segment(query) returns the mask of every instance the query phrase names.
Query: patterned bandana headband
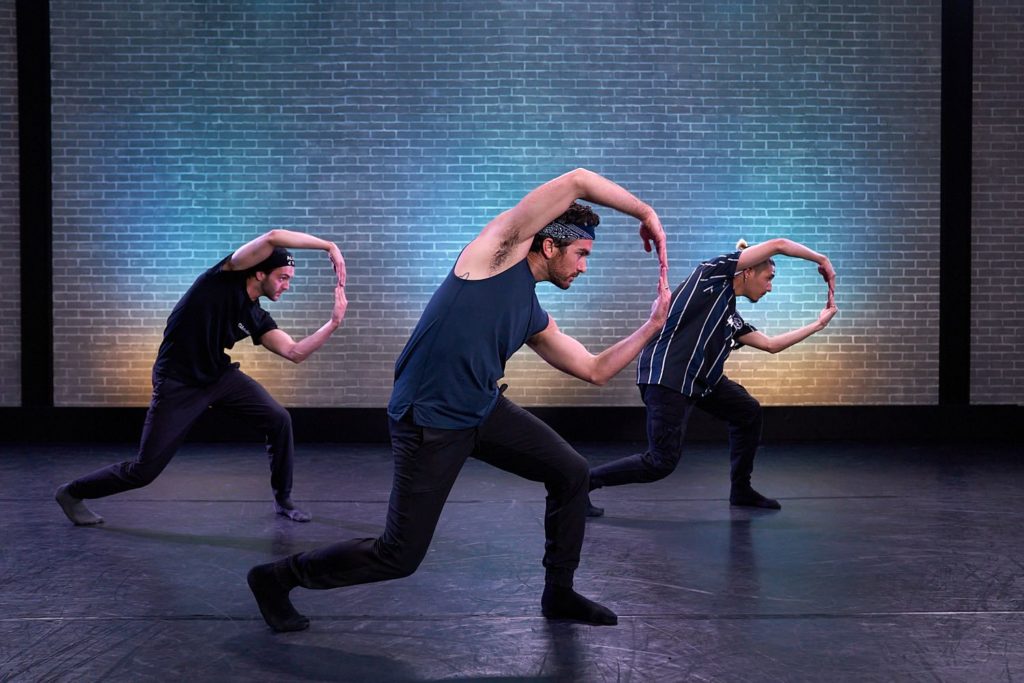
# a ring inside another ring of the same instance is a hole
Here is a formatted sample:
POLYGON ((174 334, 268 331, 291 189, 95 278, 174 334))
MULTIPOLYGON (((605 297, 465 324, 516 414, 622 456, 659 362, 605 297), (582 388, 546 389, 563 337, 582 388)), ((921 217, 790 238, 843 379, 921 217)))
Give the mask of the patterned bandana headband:
POLYGON ((255 271, 269 273, 275 269, 284 266, 290 266, 294 267, 295 263, 293 256, 288 250, 282 247, 275 247, 270 256, 269 256, 254 267, 255 271))
POLYGON ((557 240, 566 241, 574 241, 580 239, 585 239, 594 240, 595 236, 594 227, 589 227, 568 223, 564 223, 556 220, 547 225, 536 234, 541 237, 549 237, 557 240))

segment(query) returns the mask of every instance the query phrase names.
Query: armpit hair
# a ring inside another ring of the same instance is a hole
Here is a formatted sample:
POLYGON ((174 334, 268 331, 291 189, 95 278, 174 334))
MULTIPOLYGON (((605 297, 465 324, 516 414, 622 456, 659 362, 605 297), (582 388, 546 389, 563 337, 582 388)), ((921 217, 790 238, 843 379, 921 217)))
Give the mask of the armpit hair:
POLYGON ((508 258, 513 249, 519 242, 519 231, 517 230, 509 234, 500 242, 499 246, 492 259, 491 266, 492 271, 500 268, 508 258))

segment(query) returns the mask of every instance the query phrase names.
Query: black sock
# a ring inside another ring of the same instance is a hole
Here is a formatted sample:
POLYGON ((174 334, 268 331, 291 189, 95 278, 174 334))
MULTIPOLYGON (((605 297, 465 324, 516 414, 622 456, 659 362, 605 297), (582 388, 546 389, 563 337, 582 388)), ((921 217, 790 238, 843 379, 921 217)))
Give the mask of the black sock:
POLYGON ((780 510, 782 506, 777 500, 765 497, 748 485, 744 486, 732 486, 730 497, 730 504, 734 506, 749 507, 780 510))
POLYGON ((545 617, 551 619, 568 619, 596 625, 615 625, 618 621, 617 616, 609 609, 578 594, 571 588, 550 584, 546 584, 542 599, 542 612, 545 617))
POLYGON ((287 558, 278 562, 255 566, 248 572, 247 581, 265 621, 274 630, 279 632, 298 631, 308 628, 309 619, 297 612, 287 596, 290 591, 296 584, 291 576, 291 569, 286 565, 289 561, 287 558))

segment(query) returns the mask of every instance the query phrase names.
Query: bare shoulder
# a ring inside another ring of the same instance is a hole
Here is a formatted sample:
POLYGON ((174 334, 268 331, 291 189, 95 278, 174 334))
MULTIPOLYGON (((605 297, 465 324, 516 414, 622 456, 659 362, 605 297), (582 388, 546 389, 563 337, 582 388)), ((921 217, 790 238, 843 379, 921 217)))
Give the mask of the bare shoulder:
POLYGON ((506 217, 505 213, 490 222, 473 241, 466 246, 456 263, 455 274, 461 278, 475 280, 491 277, 509 268, 524 258, 529 249, 529 245, 506 217))

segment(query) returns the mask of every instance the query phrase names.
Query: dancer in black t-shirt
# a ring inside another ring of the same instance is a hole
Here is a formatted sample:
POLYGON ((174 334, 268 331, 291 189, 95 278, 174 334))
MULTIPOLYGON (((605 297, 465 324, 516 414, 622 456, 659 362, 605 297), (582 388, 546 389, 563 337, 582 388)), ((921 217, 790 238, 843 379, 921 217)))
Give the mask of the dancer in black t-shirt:
POLYGON ((201 275, 171 311, 152 374, 153 392, 136 459, 108 466, 59 487, 55 497, 67 517, 76 525, 95 525, 104 521, 85 506, 82 499, 95 499, 148 485, 158 476, 177 451, 192 425, 210 405, 244 417, 265 434, 276 513, 298 522, 308 522, 312 517, 291 502, 293 439, 290 415, 260 384, 239 370, 224 351, 246 337, 294 363, 300 363, 325 343, 342 322, 348 305, 344 289, 346 277, 343 255, 334 243, 309 235, 285 230, 272 230, 237 249, 201 275), (276 301, 287 291, 295 274, 294 261, 287 248, 326 250, 338 277, 331 320, 309 336, 295 342, 259 305, 260 296, 276 301))

